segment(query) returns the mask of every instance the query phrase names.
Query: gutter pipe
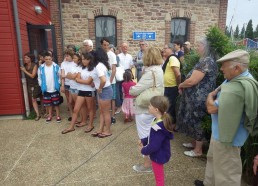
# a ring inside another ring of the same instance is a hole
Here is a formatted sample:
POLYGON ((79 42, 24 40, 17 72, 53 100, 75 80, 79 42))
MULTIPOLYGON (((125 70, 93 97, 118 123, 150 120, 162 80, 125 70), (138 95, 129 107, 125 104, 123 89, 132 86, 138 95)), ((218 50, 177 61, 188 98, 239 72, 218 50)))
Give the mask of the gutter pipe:
POLYGON ((62 4, 61 0, 59 0, 59 13, 60 11, 59 15, 61 15, 59 17, 60 21, 59 19, 61 32, 60 35, 61 33, 61 38, 62 44, 61 42, 62 48, 63 49, 64 48, 64 44, 63 31, 63 25, 62 18, 63 20, 62 8, 62 4))
MULTIPOLYGON (((17 4, 17 0, 13 0, 13 4, 14 18, 16 30, 16 34, 18 47, 19 63, 20 66, 23 66, 22 46, 21 41, 20 27, 19 22, 18 13, 17 4)), ((30 109, 28 95, 27 85, 25 75, 23 71, 21 74, 22 75, 21 79, 23 90, 24 100, 25 104, 26 116, 28 117, 30 113, 30 109)))

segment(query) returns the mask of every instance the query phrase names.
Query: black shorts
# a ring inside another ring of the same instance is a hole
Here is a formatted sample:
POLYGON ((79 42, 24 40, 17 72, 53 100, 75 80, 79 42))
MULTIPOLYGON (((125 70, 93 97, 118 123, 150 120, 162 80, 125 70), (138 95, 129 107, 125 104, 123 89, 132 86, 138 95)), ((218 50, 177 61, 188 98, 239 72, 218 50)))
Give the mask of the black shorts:
POLYGON ((83 97, 96 97, 96 91, 85 91, 79 90, 78 96, 83 97))

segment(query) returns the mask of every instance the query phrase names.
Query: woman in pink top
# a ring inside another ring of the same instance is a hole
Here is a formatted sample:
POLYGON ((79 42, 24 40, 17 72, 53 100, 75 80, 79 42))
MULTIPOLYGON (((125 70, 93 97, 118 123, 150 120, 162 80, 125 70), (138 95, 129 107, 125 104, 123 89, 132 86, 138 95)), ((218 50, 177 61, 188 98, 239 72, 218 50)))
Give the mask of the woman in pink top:
POLYGON ((134 116, 134 109, 133 102, 134 96, 131 96, 129 93, 130 88, 135 85, 136 85, 136 83, 132 81, 133 77, 131 72, 129 71, 125 71, 124 76, 123 74, 124 82, 122 84, 122 89, 124 97, 124 98, 122 106, 122 110, 124 114, 125 120, 124 118, 124 123, 133 121, 132 117, 134 116))

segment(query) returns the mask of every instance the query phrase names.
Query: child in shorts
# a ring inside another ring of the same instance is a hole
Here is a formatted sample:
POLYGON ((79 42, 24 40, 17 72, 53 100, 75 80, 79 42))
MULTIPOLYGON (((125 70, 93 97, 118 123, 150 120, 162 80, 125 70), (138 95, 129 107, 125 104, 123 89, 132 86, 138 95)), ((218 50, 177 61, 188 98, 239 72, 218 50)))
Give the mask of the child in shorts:
POLYGON ((46 124, 47 123, 51 122, 52 118, 53 107, 55 108, 56 112, 56 120, 59 124, 61 121, 59 105, 61 104, 60 99, 60 68, 57 64, 52 61, 52 57, 50 53, 45 51, 44 55, 44 59, 45 63, 40 66, 38 70, 38 81, 42 91, 43 95, 43 103, 46 108, 48 112, 48 116, 46 120, 46 124))

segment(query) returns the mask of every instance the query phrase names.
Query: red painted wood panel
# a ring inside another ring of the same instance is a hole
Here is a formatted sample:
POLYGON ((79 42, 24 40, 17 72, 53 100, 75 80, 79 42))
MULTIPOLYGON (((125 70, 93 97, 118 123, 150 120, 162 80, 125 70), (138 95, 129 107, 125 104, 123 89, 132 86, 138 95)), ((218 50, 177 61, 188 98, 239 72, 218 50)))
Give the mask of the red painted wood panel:
POLYGON ((0 63, 0 84, 1 88, 0 97, 1 102, 0 107, 0 115, 20 115, 25 113, 24 104, 21 86, 20 79, 20 73, 18 67, 18 58, 16 38, 15 31, 13 15, 12 10, 12 1, 8 0, 0 0, 0 22, 1 20, 0 29, 1 33, 0 36, 0 47, 3 52, 2 57, 0 63))
MULTIPOLYGON (((10 0, 0 0, 0 33, 0 48, 4 51, 1 58, 0 63, 0 84, 1 88, 0 95, 0 115, 24 114, 25 112, 21 80, 19 65, 18 53, 14 20, 13 14, 12 1, 10 0)), ((47 25, 51 21, 50 12, 50 7, 47 9, 36 0, 18 0, 17 2, 21 35, 22 49, 23 54, 29 51, 28 33, 27 28, 27 24, 40 25, 47 25), (36 14, 34 10, 35 5, 41 6, 43 11, 41 15, 36 14)), ((47 0, 49 7, 51 1, 47 0)))

